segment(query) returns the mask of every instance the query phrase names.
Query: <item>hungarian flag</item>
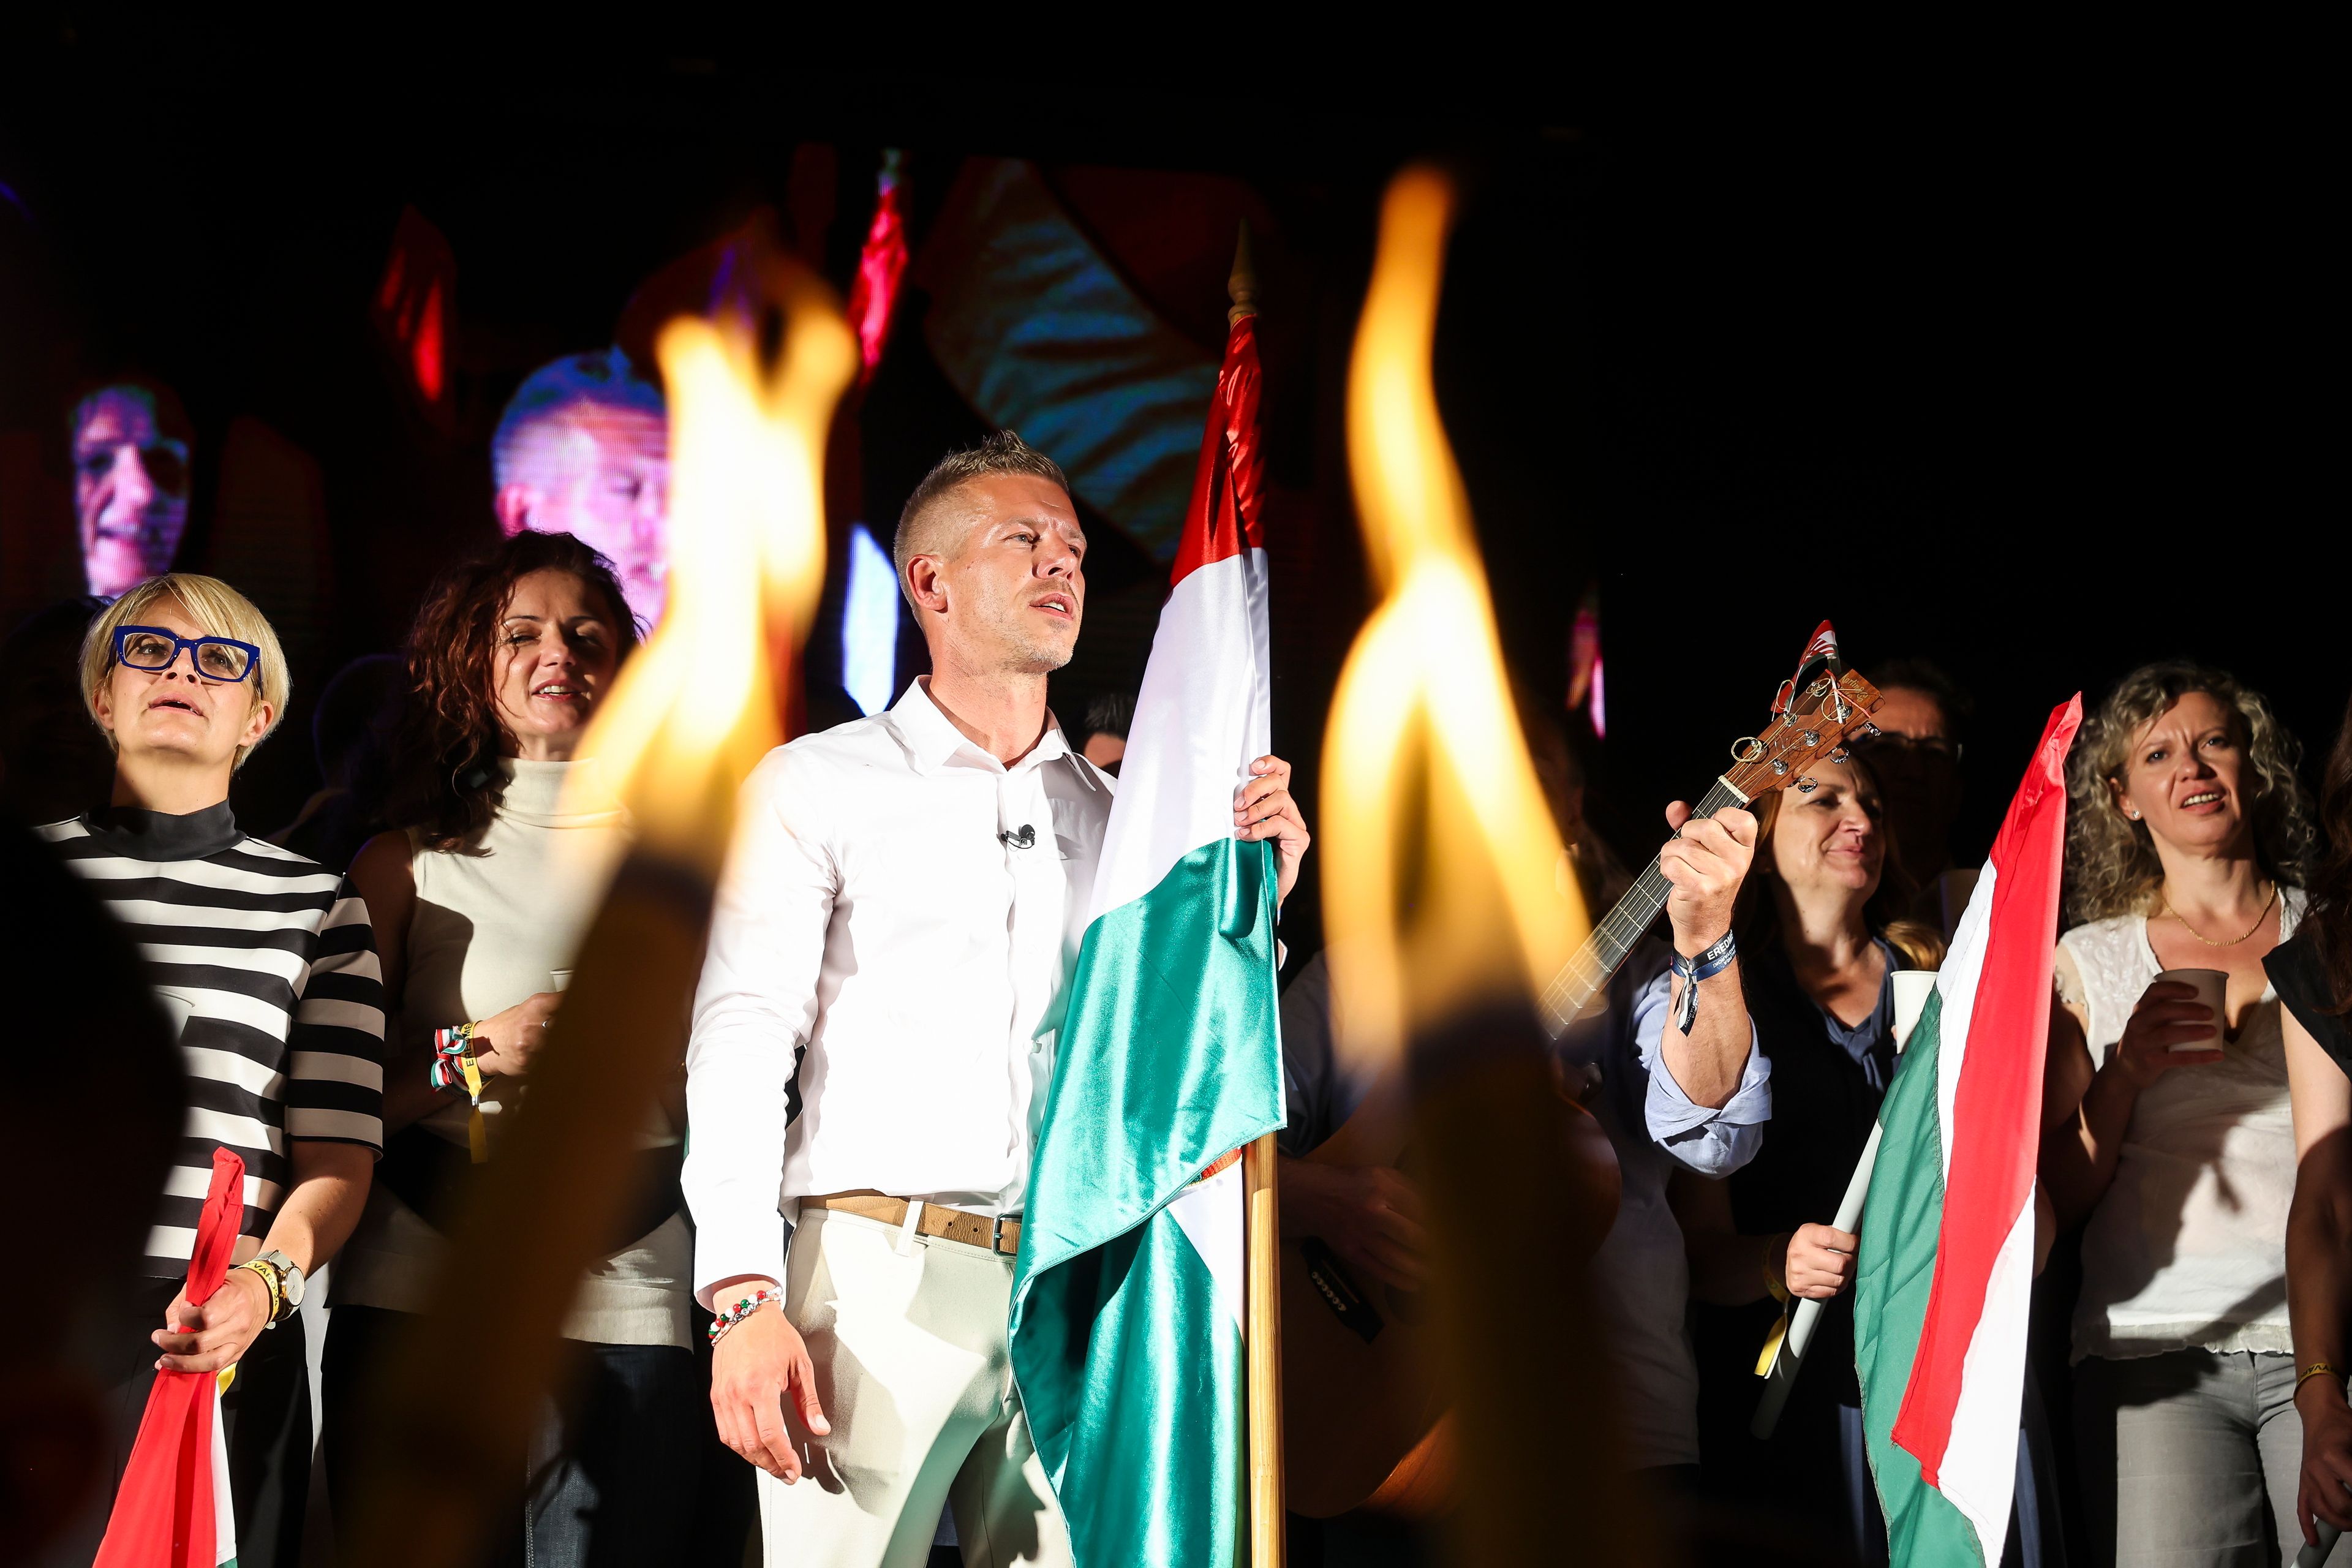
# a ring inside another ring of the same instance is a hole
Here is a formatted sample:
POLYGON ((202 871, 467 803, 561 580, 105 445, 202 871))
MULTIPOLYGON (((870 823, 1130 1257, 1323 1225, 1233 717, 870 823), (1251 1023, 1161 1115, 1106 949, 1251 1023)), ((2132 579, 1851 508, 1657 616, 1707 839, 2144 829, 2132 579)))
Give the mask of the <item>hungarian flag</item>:
POLYGON ((1260 516, 1259 373, 1253 318, 1232 327, 1176 563, 1131 724, 1032 1167, 1012 1310, 1012 1358, 1034 1444, 1064 1510, 1083 1568, 1233 1564, 1245 1520, 1244 1208, 1235 1151, 1283 1122, 1276 1011, 1274 847, 1234 838, 1234 798, 1269 742, 1267 577, 1260 516))
MULTIPOLYGON (((220 1405, 221 1373, 159 1371, 112 1507, 107 1530, 92 1568, 233 1568, 237 1552, 220 1405)), ((188 1271, 187 1299, 195 1305, 207 1301, 225 1278, 243 1213, 245 1165, 239 1154, 223 1147, 215 1151, 214 1166, 188 1271)))
POLYGON ((1903 1568, 1997 1564, 2011 1516, 2033 1262, 2034 1181, 2065 824, 2064 760, 2083 716, 2079 694, 2053 711, 2000 830, 1880 1113, 1880 1146, 1863 1218, 1854 1300, 1856 1352, 1868 1454, 1886 1520, 1892 1562, 1903 1568))

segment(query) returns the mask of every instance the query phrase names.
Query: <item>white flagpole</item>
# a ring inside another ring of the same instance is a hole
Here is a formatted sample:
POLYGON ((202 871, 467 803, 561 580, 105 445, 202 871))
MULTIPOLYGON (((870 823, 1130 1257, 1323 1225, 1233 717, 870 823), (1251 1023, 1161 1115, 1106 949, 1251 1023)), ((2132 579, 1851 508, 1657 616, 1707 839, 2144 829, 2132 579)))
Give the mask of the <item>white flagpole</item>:
MULTIPOLYGON (((1808 1298, 1797 1303, 1784 1338, 1767 1377, 1766 1386, 1751 1422, 1751 1435, 1759 1439, 1770 1438, 1801 1368, 1825 1303, 1808 1298)), ((1937 976, 1932 971, 1905 970, 1895 973, 1895 1032, 1899 1054, 1919 1020, 1937 976)), ((1832 1221, 1833 1228, 1851 1233, 1859 1226, 1880 1143, 1881 1127, 1874 1123, 1832 1221)))

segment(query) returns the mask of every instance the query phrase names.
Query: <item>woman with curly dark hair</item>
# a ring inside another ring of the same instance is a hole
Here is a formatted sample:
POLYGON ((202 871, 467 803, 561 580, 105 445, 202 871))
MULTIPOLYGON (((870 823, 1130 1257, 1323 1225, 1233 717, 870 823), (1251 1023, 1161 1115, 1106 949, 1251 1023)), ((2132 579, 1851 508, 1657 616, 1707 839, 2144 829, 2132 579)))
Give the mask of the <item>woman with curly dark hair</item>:
POLYGON ((2276 1557, 2294 1533, 2299 1447, 2284 1247, 2295 1158, 2280 1010, 2263 962, 2300 921, 2312 827, 2293 742, 2261 696, 2221 671, 2174 661, 2126 675, 2086 723, 2070 758, 2066 896, 2076 924, 2059 942, 2046 1077, 2042 1175, 2063 1224, 2082 1223, 2082 1283, 2072 1330, 2082 1476, 2095 1538, 2114 1544, 2116 1563, 2216 1564, 2276 1557), (2220 972, 2221 1017, 2181 971, 2220 972))
MULTIPOLYGON (((369 841, 350 873, 369 900, 393 1008, 385 1076, 387 1149, 364 1218, 336 1267, 325 1367, 329 1485, 345 1495, 369 1425, 370 1380, 425 1307, 447 1227, 465 1206, 477 1167, 494 1157, 525 1100, 533 1062, 545 1048, 572 963, 630 835, 624 809, 580 747, 639 636, 609 563, 570 535, 524 532, 444 577, 422 606, 406 650, 412 689, 392 818, 404 826, 369 841)), ((539 1426, 527 1457, 467 1456, 465 1467, 528 1478, 528 1495, 509 1544, 534 1563, 683 1563, 695 1511, 698 1468, 712 1426, 689 1324, 691 1237, 677 1184, 683 1113, 682 1019, 676 1088, 637 1141, 646 1197, 568 1304, 562 1332, 582 1346, 580 1385, 539 1426)), ((484 1303, 484 1311, 533 1310, 524 1303, 484 1303)))

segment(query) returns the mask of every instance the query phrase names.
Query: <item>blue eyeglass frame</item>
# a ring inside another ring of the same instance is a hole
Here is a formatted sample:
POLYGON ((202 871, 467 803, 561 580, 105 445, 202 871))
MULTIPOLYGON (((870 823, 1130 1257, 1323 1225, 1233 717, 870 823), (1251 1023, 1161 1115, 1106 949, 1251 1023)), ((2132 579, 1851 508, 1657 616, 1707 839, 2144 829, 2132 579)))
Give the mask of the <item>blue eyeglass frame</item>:
POLYGON ((260 663, 260 649, 255 645, 231 638, 213 636, 184 638, 167 628, 128 625, 116 627, 113 637, 114 661, 127 668, 151 672, 169 670, 184 649, 190 651, 192 667, 198 679, 219 684, 236 684, 255 679, 260 663), (216 644, 242 650, 247 658, 243 674, 226 679, 204 671, 198 648, 206 644, 216 644), (125 641, 131 635, 148 635, 170 639, 174 645, 169 658, 161 666, 132 664, 126 656, 125 641))

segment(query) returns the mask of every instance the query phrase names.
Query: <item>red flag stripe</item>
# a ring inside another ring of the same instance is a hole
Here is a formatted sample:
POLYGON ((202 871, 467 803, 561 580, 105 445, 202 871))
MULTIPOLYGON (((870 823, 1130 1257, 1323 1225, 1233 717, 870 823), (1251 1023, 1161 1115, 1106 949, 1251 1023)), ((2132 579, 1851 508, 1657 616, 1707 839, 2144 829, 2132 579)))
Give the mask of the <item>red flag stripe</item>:
POLYGON ((1893 1440, 1918 1459, 1927 1484, 1937 1486, 1962 1385, 1965 1361, 1979 1326, 1996 1257, 2031 1196, 2035 1173, 2065 819, 2064 760, 2083 716, 2079 693, 2053 712, 1993 847, 1994 903, 1947 1138, 1950 1151, 1933 1283, 1912 1372, 1892 1433, 1893 1440))
POLYGON ((1202 566, 1240 554, 1244 548, 1263 548, 1263 462, 1259 431, 1261 379, 1254 316, 1246 316, 1233 324, 1208 415, 1202 452, 1171 578, 1171 585, 1202 566))
MULTIPOLYGON (((216 1524, 212 1449, 217 1373, 158 1371, 92 1568, 215 1568, 216 1524)), ((202 1305, 223 1284, 243 1211, 244 1162, 233 1150, 215 1149, 214 1167, 190 1261, 186 1291, 190 1303, 202 1305)))

